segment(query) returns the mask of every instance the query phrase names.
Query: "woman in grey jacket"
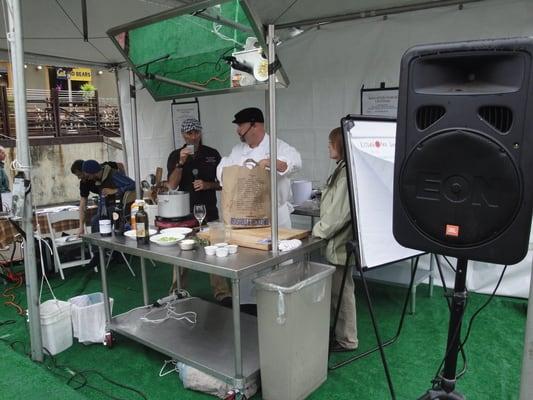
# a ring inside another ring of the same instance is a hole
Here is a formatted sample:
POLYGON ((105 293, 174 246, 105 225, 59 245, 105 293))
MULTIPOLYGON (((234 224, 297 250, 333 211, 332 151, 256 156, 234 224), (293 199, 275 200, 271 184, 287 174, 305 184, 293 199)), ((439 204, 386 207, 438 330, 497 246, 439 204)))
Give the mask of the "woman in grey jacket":
MULTIPOLYGON (((329 135, 329 156, 337 162, 337 166, 327 181, 327 185, 322 193, 320 209, 320 219, 313 229, 313 235, 327 240, 325 255, 328 262, 336 266, 332 281, 332 308, 336 307, 341 286, 344 268, 346 263, 346 256, 345 243, 353 238, 352 232, 351 219, 346 170, 346 162, 344 158, 344 149, 341 128, 334 128, 329 135)), ((335 331, 335 341, 331 347, 331 351, 354 351, 358 346, 356 323, 356 308, 354 290, 354 283, 352 275, 349 270, 346 280, 341 303, 337 325, 335 331)))

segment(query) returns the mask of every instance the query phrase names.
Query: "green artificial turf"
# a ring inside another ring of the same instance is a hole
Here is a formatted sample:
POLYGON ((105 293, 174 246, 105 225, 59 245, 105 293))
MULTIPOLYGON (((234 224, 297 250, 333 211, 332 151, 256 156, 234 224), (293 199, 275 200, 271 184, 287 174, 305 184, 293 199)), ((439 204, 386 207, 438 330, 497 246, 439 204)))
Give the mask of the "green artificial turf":
MULTIPOLYGON (((159 378, 159 371, 167 357, 119 335, 113 349, 108 349, 99 344, 85 345, 74 342, 73 346, 52 359, 47 357, 44 363, 34 363, 26 355, 29 350, 29 335, 25 319, 17 315, 14 308, 0 304, 0 369, 0 399, 143 399, 141 395, 112 383, 108 379, 142 392, 147 399, 207 399, 213 397, 184 389, 176 372, 159 378), (8 320, 15 320, 14 324, 1 324, 8 320)), ((469 399, 518 399, 520 374, 526 314, 524 300, 496 297, 477 318, 466 346, 468 369, 464 377, 459 380, 457 388, 469 399)), ((385 349, 397 399, 418 399, 431 385, 431 381, 443 357, 448 329, 448 310, 441 288, 436 287, 432 298, 428 297, 427 286, 420 285, 417 292, 416 315, 407 315, 401 335, 397 342, 385 349)), ((327 381, 308 398, 312 399, 381 400, 391 399, 379 353, 375 353, 365 358, 330 372, 327 381)), ((124 264, 111 264, 108 275, 110 294, 114 299, 114 314, 142 305, 142 291, 138 264, 133 263, 137 278, 132 276, 124 264)), ((382 338, 386 339, 394 335, 400 315, 406 289, 387 286, 371 285, 371 292, 382 338)), ((80 294, 101 291, 100 276, 93 271, 74 268, 66 271, 65 282, 58 277, 51 280, 56 296, 64 300, 80 294)), ((376 342, 362 290, 357 286, 358 331, 360 351, 373 347, 376 342)), ((147 261, 150 301, 167 295, 171 279, 171 268, 165 265, 153 266, 147 261)), ((212 300, 207 275, 189 270, 189 290, 193 295, 212 300)), ((473 312, 487 300, 488 296, 470 293, 465 320, 465 326, 473 312)), ((23 287, 14 291, 20 304, 25 307, 25 291, 23 287)), ((331 365, 346 358, 348 353, 335 353, 330 360, 331 365)), ((51 297, 49 291, 43 290, 43 301, 51 297)), ((0 292, 9 287, 0 284, 0 292)), ((460 358, 458 370, 462 370, 462 362, 460 358)), ((253 398, 261 399, 260 393, 253 398)), ((6 300, 0 297, 1 304, 6 300)))

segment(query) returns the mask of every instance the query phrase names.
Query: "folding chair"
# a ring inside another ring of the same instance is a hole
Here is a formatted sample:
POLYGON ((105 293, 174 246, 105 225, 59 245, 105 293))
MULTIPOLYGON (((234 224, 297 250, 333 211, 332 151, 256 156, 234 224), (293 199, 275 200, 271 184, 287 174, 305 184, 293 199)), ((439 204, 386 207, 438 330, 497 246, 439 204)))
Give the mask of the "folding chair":
MULTIPOLYGON (((71 267, 87 265, 91 261, 85 257, 85 246, 81 238, 74 234, 70 234, 66 236, 60 236, 64 231, 71 231, 79 226, 79 210, 69 210, 67 211, 61 211, 47 214, 48 225, 52 242, 52 247, 54 260, 56 271, 59 271, 62 279, 65 280, 63 270, 71 267), (71 248, 80 247, 80 259, 71 261, 62 261, 60 252, 65 249, 71 248), (76 226, 73 221, 78 223, 76 226)), ((93 256, 91 248, 89 246, 89 253, 93 256)), ((98 271, 95 266, 95 271, 98 271)))

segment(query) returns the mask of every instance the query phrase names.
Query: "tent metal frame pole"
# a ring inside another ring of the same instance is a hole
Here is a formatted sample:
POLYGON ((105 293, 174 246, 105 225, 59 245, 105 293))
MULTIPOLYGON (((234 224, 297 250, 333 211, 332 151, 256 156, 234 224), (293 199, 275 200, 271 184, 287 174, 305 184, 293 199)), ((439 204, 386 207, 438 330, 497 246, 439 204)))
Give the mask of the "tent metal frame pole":
MULTIPOLYGON (((531 277, 529 297, 527 311, 526 330, 525 335, 523 356, 521 377, 520 400, 528 400, 532 398, 533 394, 533 381, 530 376, 533 376, 533 273, 531 277)), ((532 270, 533 268, 533 260, 532 262, 532 270)))
MULTIPOLYGON (((273 254, 278 252, 278 207, 277 184, 277 170, 276 166, 277 156, 277 142, 276 119, 276 75, 273 70, 269 75, 268 89, 269 99, 268 109, 269 121, 270 147, 270 156, 271 208, 271 228, 272 234, 271 236, 272 250, 273 254)), ((268 46, 268 61, 269 65, 273 65, 275 58, 275 48, 274 37, 275 29, 274 25, 268 25, 268 34, 267 38, 268 46)))
MULTIPOLYGON (((24 53, 22 35, 22 22, 20 0, 7 0, 9 27, 8 40, 12 55, 12 61, 16 127, 17 143, 17 157, 23 168, 26 182, 30 182, 31 189, 31 164, 27 126, 26 99, 26 92, 24 72, 24 53)), ((36 264, 31 190, 26 190, 26 194, 24 198, 24 212, 22 220, 22 228, 26 234, 26 239, 24 249, 24 261, 28 314, 31 348, 31 358, 36 361, 43 362, 43 351, 39 304, 39 289, 36 264)))
POLYGON ((130 89, 129 93, 130 97, 130 102, 132 130, 133 153, 134 159, 134 170, 135 182, 136 194, 137 198, 141 198, 142 194, 141 192, 140 177, 140 167, 139 144, 138 130, 137 119, 137 110, 136 91, 135 82, 136 80, 134 72, 130 68, 130 89))
POLYGON ((383 17, 383 16, 423 10, 439 7, 456 6, 462 7, 464 4, 485 1, 483 0, 442 0, 440 1, 429 1, 422 3, 402 6, 379 9, 370 9, 338 15, 301 20, 276 25, 276 29, 286 29, 294 27, 299 27, 311 25, 321 25, 342 22, 368 18, 383 17))
POLYGON ((119 121, 120 130, 121 136, 121 140, 123 155, 123 161, 126 171, 129 171, 128 166, 128 154, 125 137, 124 117, 122 107, 122 103, 120 93, 119 77, 118 70, 117 66, 114 70, 116 88, 118 105, 119 121))

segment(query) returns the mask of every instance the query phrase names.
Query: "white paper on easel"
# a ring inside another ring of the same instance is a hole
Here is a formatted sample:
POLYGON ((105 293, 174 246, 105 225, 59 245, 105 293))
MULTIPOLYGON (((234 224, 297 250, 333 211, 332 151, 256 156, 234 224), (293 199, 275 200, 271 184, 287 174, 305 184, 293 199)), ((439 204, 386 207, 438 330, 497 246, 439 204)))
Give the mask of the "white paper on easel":
POLYGON ((394 159, 396 124, 391 121, 386 122, 375 121, 354 121, 354 126, 349 133, 349 141, 350 167, 352 182, 353 195, 356 205, 357 223, 360 247, 361 266, 371 268, 415 256, 424 253, 419 251, 403 247, 395 239, 392 232, 394 159))

